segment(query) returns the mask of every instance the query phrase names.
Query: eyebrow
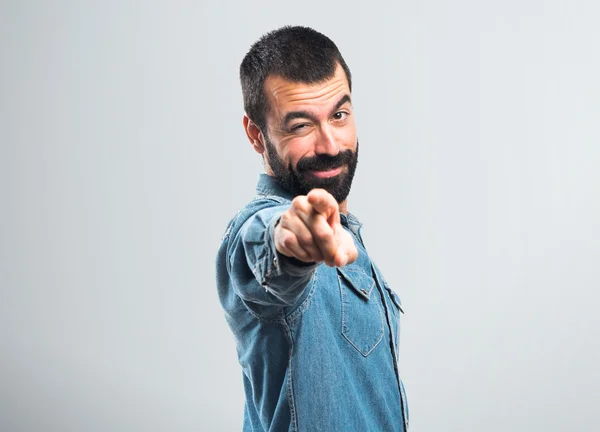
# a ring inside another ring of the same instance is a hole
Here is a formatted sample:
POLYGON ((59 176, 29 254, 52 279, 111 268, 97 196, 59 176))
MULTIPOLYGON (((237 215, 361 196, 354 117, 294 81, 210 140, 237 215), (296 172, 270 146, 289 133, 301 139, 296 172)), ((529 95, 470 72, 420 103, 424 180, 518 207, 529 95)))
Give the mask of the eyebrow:
MULTIPOLYGON (((315 116, 311 113, 304 110, 298 111, 293 111, 286 114, 282 122, 282 129, 285 129, 285 126, 291 121, 300 118, 308 119, 315 122, 317 121, 315 116)), ((331 110, 330 115, 332 115, 342 106, 346 103, 351 103, 351 99, 349 94, 346 94, 340 98, 340 99, 335 105, 333 109, 331 110)))

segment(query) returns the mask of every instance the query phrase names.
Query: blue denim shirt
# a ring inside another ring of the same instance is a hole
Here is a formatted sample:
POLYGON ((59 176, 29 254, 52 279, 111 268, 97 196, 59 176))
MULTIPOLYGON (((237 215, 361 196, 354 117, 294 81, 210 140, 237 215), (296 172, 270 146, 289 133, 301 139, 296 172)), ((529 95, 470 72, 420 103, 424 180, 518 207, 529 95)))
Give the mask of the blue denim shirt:
POLYGON ((227 321, 235 337, 246 397, 243 431, 406 431, 408 427, 408 408, 398 366, 401 302, 368 255, 361 238, 361 224, 352 214, 341 215, 342 225, 353 235, 359 254, 355 263, 335 269, 324 264, 307 264, 281 255, 276 251, 273 240, 274 226, 282 213, 289 208, 293 197, 274 178, 263 174, 259 180, 256 197, 238 213, 228 225, 217 255, 217 284, 220 301, 227 321))

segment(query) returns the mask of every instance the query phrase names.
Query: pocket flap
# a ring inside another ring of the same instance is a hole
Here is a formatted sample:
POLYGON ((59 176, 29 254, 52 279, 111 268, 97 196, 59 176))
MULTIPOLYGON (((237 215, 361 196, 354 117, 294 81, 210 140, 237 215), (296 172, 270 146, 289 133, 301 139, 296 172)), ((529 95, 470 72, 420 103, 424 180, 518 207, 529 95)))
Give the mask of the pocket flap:
POLYGON ((348 283, 348 285, 354 289, 360 296, 367 300, 369 300, 372 291, 375 285, 374 279, 368 275, 358 266, 349 265, 337 269, 339 276, 344 278, 348 283))
POLYGON ((386 281, 384 283, 385 287, 389 293, 391 298, 394 303, 402 313, 404 313, 401 302, 400 297, 396 294, 394 290, 390 288, 386 281))

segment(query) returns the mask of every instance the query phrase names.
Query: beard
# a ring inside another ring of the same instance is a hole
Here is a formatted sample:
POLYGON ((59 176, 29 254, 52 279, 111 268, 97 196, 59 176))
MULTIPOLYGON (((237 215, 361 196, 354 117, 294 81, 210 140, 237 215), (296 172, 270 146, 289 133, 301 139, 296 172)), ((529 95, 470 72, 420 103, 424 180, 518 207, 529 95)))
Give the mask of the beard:
POLYGON ((269 164, 275 176, 284 188, 291 192, 293 196, 305 195, 315 188, 322 188, 331 194, 339 204, 345 201, 350 191, 358 160, 358 139, 357 142, 356 151, 348 150, 342 151, 334 156, 322 154, 311 157, 305 157, 300 159, 294 168, 291 164, 286 165, 277 152, 275 146, 265 133, 266 149, 269 164), (317 177, 310 171, 315 170, 322 171, 334 169, 341 167, 347 168, 335 176, 326 178, 317 177))

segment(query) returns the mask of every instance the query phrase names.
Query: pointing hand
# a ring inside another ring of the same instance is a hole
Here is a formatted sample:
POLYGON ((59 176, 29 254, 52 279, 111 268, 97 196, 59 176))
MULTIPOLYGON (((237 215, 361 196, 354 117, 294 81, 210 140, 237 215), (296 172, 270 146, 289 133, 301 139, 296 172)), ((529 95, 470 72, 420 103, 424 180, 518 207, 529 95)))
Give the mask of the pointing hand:
POLYGON ((286 256, 295 258, 304 262, 324 262, 329 266, 335 266, 340 267, 354 262, 359 257, 353 238, 342 226, 340 222, 339 206, 333 196, 323 189, 313 189, 305 196, 298 196, 293 200, 290 208, 282 214, 279 222, 274 231, 274 240, 277 251, 286 256))

